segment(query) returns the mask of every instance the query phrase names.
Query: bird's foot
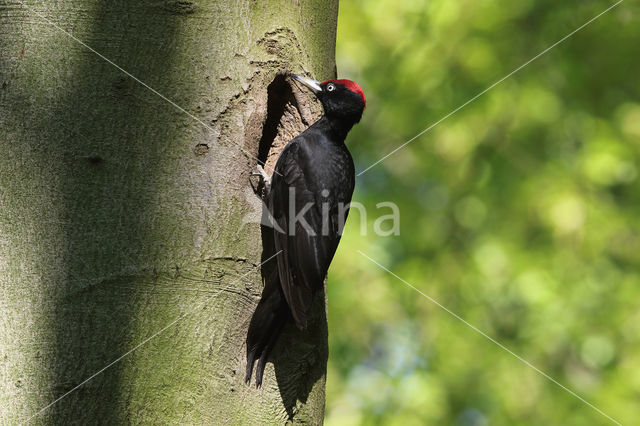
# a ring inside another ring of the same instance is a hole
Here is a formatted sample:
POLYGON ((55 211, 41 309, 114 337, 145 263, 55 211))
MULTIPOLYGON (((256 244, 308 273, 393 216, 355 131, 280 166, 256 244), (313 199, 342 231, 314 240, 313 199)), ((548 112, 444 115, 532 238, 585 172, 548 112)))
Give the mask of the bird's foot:
POLYGON ((268 189, 266 190, 270 189, 271 183, 271 178, 266 172, 260 163, 257 167, 258 173, 252 173, 251 176, 259 176, 263 179, 265 186, 268 189))

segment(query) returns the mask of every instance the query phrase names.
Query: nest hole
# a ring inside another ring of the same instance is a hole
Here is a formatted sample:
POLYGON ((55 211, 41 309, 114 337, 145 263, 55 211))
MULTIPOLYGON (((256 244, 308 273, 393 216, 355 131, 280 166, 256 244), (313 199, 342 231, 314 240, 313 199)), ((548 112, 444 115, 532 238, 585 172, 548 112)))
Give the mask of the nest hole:
POLYGON ((290 83, 285 74, 278 74, 270 84, 267 89, 267 112, 265 121, 263 125, 257 158, 261 162, 265 164, 265 168, 268 173, 272 174, 279 154, 286 144, 304 129, 303 122, 297 101, 290 83))

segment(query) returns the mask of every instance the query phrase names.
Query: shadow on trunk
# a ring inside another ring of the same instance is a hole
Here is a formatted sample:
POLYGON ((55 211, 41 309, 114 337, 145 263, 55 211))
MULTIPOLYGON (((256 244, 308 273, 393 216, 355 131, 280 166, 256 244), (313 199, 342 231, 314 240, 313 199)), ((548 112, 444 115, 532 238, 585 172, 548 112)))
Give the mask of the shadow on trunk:
MULTIPOLYGON (((105 61, 79 44, 73 46, 82 51, 79 62, 66 64, 74 68, 66 73, 72 81, 64 97, 56 100, 57 106, 41 127, 49 129, 40 136, 53 158, 61 158, 59 181, 64 213, 64 242, 59 249, 65 269, 53 295, 55 347, 49 348, 54 369, 52 396, 58 398, 132 349, 141 291, 155 280, 154 268, 140 269, 140 265, 148 264, 154 250, 151 238, 157 201, 156 186, 164 145, 173 130, 171 120, 158 120, 158 115, 173 107, 105 61)), ((89 12, 92 25, 89 33, 78 32, 75 36, 149 85, 163 92, 163 83, 171 80, 170 70, 174 52, 171 47, 180 23, 180 13, 151 5, 98 2, 95 12, 89 12), (146 14, 139 14, 141 6, 146 14)), ((116 424, 132 420, 119 416, 127 411, 132 384, 122 373, 133 355, 112 366, 58 402, 40 416, 51 424, 116 424)), ((62 22, 60 26, 74 32, 73 22, 62 22)), ((49 18, 54 20, 63 14, 56 14, 49 18)))

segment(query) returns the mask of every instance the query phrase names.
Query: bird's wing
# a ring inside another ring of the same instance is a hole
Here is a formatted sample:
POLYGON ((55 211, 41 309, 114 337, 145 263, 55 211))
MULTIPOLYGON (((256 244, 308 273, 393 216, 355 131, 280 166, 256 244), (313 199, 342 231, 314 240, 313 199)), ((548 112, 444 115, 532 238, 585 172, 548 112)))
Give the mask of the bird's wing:
MULTIPOLYGON (((271 210, 277 226, 274 230, 274 238, 277 251, 283 251, 277 256, 279 275, 283 292, 297 326, 305 329, 307 322, 306 314, 311 305, 314 293, 322 288, 327 270, 335 252, 340 238, 338 232, 337 215, 329 213, 325 227, 329 232, 322 232, 322 202, 321 195, 314 191, 310 176, 306 176, 300 166, 304 148, 300 147, 298 141, 294 140, 287 147, 280 156, 276 169, 281 175, 274 173, 271 197, 271 210), (290 202, 295 207, 290 209, 290 202)), ((330 211, 334 209, 329 203, 330 211)))

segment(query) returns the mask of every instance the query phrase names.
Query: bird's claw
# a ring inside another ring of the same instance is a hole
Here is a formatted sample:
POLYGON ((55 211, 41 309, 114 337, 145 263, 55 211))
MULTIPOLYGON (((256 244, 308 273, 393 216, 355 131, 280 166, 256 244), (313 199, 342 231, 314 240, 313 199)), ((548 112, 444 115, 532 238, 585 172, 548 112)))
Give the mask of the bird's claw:
POLYGON ((261 176, 264 181, 266 186, 270 188, 271 182, 271 178, 266 172, 262 166, 263 165, 258 164, 257 167, 258 173, 254 174, 255 175, 261 176))
MULTIPOLYGON (((262 166, 263 165, 257 165, 257 168, 258 172, 250 174, 250 177, 259 177, 263 180, 267 193, 270 189, 271 183, 271 178, 266 172, 262 166)), ((257 190, 254 186, 254 191, 258 191, 257 190)), ((253 183, 251 183, 251 184, 253 188, 253 183)))

